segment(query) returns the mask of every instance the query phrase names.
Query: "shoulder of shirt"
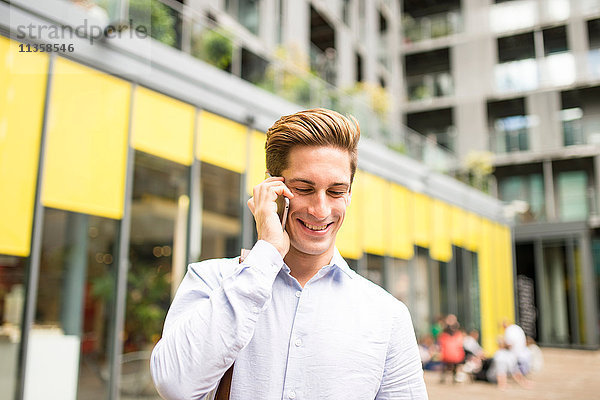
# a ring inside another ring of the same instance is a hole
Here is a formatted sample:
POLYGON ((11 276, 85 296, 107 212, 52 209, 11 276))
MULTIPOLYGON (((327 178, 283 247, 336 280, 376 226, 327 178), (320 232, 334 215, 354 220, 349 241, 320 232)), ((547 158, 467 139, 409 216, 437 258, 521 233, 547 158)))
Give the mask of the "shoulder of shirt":
POLYGON ((224 258, 208 259, 203 261, 192 263, 188 265, 188 274, 192 274, 204 280, 213 278, 214 279, 221 280, 225 276, 232 274, 240 265, 238 256, 233 258, 224 258))

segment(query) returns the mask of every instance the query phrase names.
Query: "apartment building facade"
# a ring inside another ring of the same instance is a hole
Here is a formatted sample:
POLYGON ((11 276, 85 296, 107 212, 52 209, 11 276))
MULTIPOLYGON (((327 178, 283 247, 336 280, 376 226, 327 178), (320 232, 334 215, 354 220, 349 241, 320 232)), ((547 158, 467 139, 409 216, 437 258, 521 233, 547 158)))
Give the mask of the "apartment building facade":
POLYGON ((598 348, 600 270, 598 224, 600 177, 600 57, 600 2, 583 0, 456 0, 423 2, 404 0, 402 8, 404 27, 401 48, 404 70, 402 113, 408 126, 432 138, 464 159, 474 152, 488 151, 493 153, 495 193, 512 211, 515 222, 515 282, 517 289, 519 320, 529 334, 542 343, 550 345, 598 348))

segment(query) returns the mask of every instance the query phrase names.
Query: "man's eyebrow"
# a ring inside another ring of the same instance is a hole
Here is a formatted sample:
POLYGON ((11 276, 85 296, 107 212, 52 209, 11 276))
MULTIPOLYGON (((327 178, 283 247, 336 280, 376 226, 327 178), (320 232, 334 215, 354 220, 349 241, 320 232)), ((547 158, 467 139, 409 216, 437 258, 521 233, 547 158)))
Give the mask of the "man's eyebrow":
MULTIPOLYGON (((304 183, 310 185, 315 186, 314 182, 310 180, 301 178, 293 178, 285 181, 286 184, 296 183, 301 182, 299 183, 304 183)), ((351 185, 347 182, 337 182, 330 185, 331 186, 341 186, 348 187, 351 185)))

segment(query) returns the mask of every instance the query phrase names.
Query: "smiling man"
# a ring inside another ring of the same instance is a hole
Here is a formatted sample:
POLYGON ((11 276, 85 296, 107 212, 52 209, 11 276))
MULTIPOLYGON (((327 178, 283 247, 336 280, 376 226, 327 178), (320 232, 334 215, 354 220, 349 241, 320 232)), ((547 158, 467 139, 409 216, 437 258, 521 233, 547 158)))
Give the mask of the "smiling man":
POLYGON ((283 117, 267 131, 266 154, 267 170, 272 176, 255 187, 248 205, 254 216, 259 239, 243 262, 239 258, 210 260, 190 265, 167 316, 162 337, 154 349, 151 360, 152 374, 159 393, 166 399, 211 399, 218 387, 217 397, 235 399, 309 399, 426 399, 427 395, 415 335, 408 310, 400 301, 350 269, 335 247, 335 238, 344 220, 346 209, 351 200, 351 186, 357 164, 357 147, 360 134, 357 122, 330 110, 314 109, 283 117), (290 198, 290 209, 284 231, 277 213, 276 199, 279 195, 290 198))

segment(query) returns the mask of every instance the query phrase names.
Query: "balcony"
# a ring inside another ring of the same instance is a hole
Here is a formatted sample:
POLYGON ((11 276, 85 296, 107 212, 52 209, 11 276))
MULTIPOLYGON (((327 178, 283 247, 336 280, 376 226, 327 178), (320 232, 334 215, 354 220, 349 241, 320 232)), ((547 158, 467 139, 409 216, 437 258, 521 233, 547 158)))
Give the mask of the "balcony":
POLYGON ((440 97, 450 96, 454 94, 454 90, 453 79, 450 72, 439 72, 437 73, 425 74, 417 76, 413 76, 407 77, 407 93, 409 101, 422 101, 440 97))
POLYGON ((501 118, 497 120, 494 125, 494 129, 490 133, 490 150, 497 154, 529 150, 529 117, 520 115, 501 118))
POLYGON ((418 18, 414 18, 406 14, 403 20, 404 34, 405 43, 408 44, 444 37, 462 32, 463 28, 463 22, 461 13, 456 11, 425 16, 418 18))
MULTIPOLYGON (((382 88, 363 85, 348 89, 342 89, 333 85, 337 68, 335 51, 322 50, 313 43, 310 54, 286 54, 283 50, 267 58, 254 54, 244 47, 244 41, 232 31, 219 26, 215 20, 188 6, 169 0, 151 0, 155 6, 151 14, 137 16, 150 27, 150 20, 156 21, 157 13, 164 17, 159 25, 153 24, 152 38, 164 44, 178 49, 198 59, 224 71, 243 78, 257 86, 293 103, 309 108, 324 107, 353 115, 360 121, 362 134, 414 159, 423 162, 431 168, 445 173, 457 166, 457 159, 451 152, 440 147, 436 142, 391 121, 388 111, 387 93, 382 88), (244 65, 244 60, 254 60, 251 65, 244 65)), ((443 78, 437 78, 437 93, 447 93, 443 78)), ((132 0, 129 4, 130 10, 140 1, 132 0)))
POLYGON ((538 59, 531 58, 513 61, 497 64, 494 69, 495 89, 498 93, 520 92, 534 90, 540 88, 548 88, 569 85, 575 82, 576 78, 576 65, 574 56, 569 52, 566 52, 549 55, 538 59))
POLYGON ((600 121, 588 120, 583 119, 582 116, 581 109, 569 109, 561 111, 562 124, 563 130, 563 142, 564 146, 582 145, 591 144, 597 145, 600 144, 600 121))

